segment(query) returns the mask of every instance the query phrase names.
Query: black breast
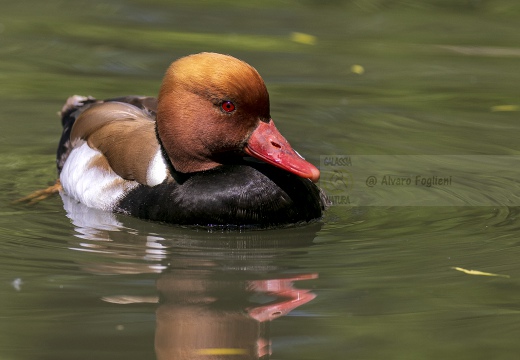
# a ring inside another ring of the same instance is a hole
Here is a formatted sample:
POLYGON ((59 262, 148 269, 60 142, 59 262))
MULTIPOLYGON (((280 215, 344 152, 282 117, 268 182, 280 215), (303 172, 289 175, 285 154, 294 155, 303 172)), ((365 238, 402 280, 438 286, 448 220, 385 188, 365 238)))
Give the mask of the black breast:
POLYGON ((141 185, 130 192, 119 202, 117 211, 141 218, 177 224, 209 226, 214 225, 253 226, 267 227, 306 222, 320 218, 326 205, 325 195, 310 180, 301 178, 266 164, 252 163, 251 164, 223 165, 211 170, 192 174, 180 183, 165 183, 152 187, 141 185))

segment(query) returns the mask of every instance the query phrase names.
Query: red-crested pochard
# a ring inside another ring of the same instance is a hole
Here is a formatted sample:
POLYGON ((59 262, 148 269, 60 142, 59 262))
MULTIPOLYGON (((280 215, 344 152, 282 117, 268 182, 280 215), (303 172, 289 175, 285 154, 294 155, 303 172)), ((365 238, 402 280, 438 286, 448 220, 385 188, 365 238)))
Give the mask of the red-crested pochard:
POLYGON ((320 218, 327 204, 326 195, 314 184, 320 177, 319 170, 296 153, 276 128, 271 117, 268 91, 259 73, 247 63, 230 56, 213 53, 201 53, 181 58, 171 64, 166 73, 157 99, 151 97, 131 96, 100 101, 91 97, 71 96, 61 111, 63 132, 57 154, 57 163, 60 182, 65 194, 90 207, 173 224, 200 225, 273 226, 305 222, 320 218))

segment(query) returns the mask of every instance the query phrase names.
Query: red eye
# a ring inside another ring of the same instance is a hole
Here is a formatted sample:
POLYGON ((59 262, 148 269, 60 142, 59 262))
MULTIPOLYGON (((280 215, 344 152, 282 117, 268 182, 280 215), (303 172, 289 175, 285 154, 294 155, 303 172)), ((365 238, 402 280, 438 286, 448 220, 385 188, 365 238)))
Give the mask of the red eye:
POLYGON ((224 101, 221 105, 222 110, 229 113, 235 110, 235 105, 230 101, 224 101))

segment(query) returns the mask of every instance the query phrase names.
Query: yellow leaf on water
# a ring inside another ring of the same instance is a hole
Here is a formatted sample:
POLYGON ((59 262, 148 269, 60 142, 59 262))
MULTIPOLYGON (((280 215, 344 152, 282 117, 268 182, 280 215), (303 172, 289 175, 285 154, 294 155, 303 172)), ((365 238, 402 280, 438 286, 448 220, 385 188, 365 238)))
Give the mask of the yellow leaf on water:
POLYGON ((310 45, 315 45, 317 41, 317 37, 312 35, 298 32, 292 32, 290 37, 292 41, 303 44, 310 45))
POLYGON ((470 275, 489 276, 499 277, 510 278, 510 276, 508 275, 497 274, 479 271, 477 270, 470 270, 458 267, 452 267, 452 269, 454 269, 470 275))
POLYGON ((204 349, 199 349, 195 352, 199 355, 242 355, 247 354, 247 349, 235 348, 208 348, 204 349))
POLYGON ((520 111, 520 106, 518 105, 495 105, 497 106, 492 106, 491 109, 492 112, 505 112, 516 111, 520 111))
POLYGON ((352 73, 354 73, 360 75, 364 74, 365 70, 363 66, 356 64, 354 65, 352 65, 351 68, 352 73))

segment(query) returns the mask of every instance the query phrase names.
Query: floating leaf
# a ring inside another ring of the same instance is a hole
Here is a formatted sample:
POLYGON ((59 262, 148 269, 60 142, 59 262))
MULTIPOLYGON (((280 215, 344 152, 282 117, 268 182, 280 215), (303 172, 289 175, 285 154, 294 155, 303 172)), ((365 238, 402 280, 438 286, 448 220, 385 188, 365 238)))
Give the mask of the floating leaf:
POLYGON ((351 66, 351 72, 356 74, 360 75, 364 74, 365 70, 363 66, 356 64, 351 66))
POLYGON ((290 37, 292 41, 303 44, 310 45, 315 45, 317 41, 317 37, 312 35, 298 32, 293 32, 290 37))
POLYGON ((470 275, 489 276, 497 277, 501 277, 510 278, 510 276, 508 275, 497 274, 479 271, 477 270, 470 270, 458 267, 451 267, 454 269, 470 275))
POLYGON ((520 106, 516 105, 495 105, 497 106, 492 106, 491 109, 492 112, 505 112, 516 111, 520 111, 520 106))
POLYGON ((206 349, 201 349, 197 350, 197 354, 200 355, 242 355, 247 354, 247 349, 235 348, 208 348, 206 349))

